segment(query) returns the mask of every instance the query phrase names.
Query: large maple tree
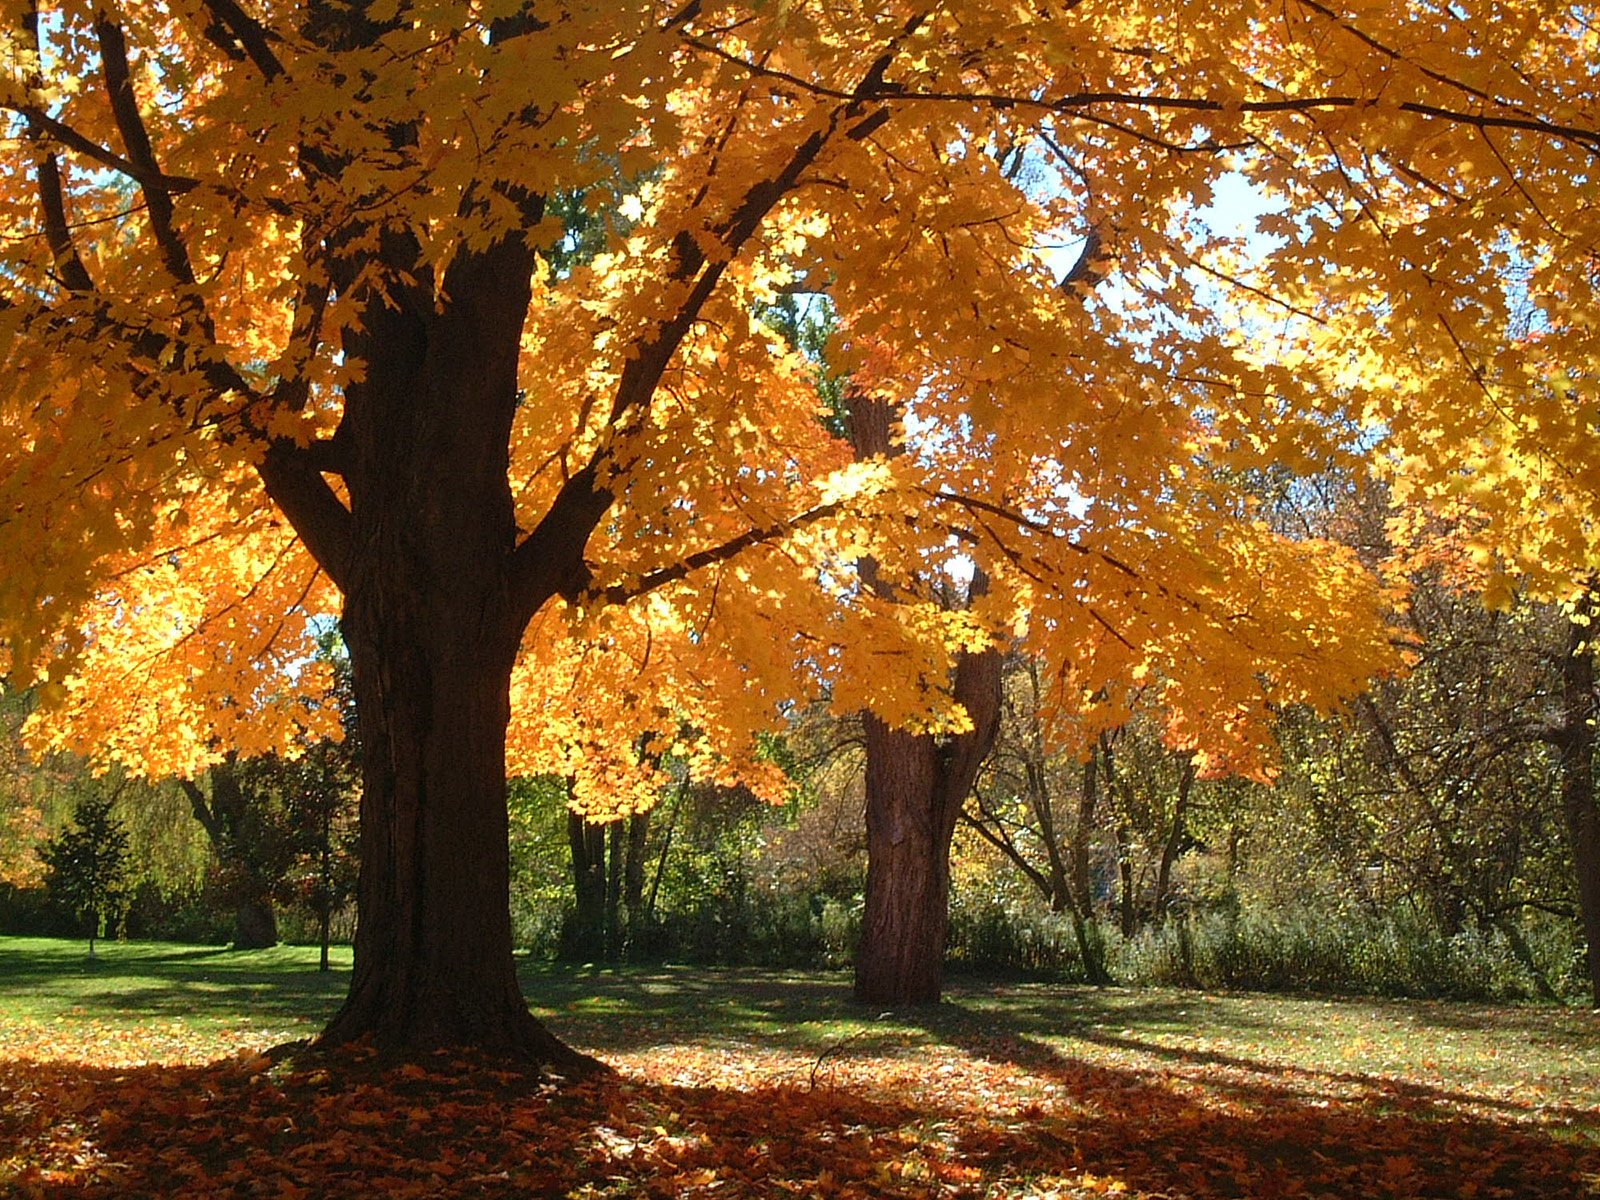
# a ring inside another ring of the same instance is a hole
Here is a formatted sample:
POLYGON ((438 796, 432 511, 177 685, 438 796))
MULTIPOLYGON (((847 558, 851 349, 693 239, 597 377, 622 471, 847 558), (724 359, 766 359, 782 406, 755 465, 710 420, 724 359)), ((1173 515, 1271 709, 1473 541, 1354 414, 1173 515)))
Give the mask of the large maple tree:
MULTIPOLYGON (((1347 555, 1270 535, 1247 500, 1250 471, 1348 456, 1379 434, 1407 435, 1441 456, 1484 405, 1518 412, 1547 368, 1512 328, 1531 302, 1585 326, 1596 243, 1591 180, 1600 144, 1593 24, 1584 6, 1520 3, 1227 6, 1193 3, 527 3, 523 0, 183 0, 139 5, 7 3, 0 311, 5 380, 0 448, 0 616, 10 675, 88 728, 145 713, 119 744, 154 769, 186 770, 227 742, 272 749, 315 713, 304 613, 337 608, 351 656, 364 745, 361 912, 351 996, 326 1035, 410 1047, 467 1041, 580 1065, 528 1015, 513 975, 507 901, 505 767, 515 685, 537 754, 587 744, 603 721, 550 700, 575 673, 574 646, 612 657, 606 699, 635 742, 670 736, 685 705, 696 713, 695 754, 727 764, 784 699, 813 686, 910 732, 958 737, 967 717, 948 684, 955 660, 1028 624, 1061 710, 1115 712, 1130 683, 1160 682, 1175 742, 1249 769, 1269 704, 1335 696, 1384 662, 1374 591, 1347 555), (820 418, 813 364, 777 334, 772 305, 789 293, 826 294, 839 322, 828 365, 903 413, 917 452, 857 463, 820 418), (982 563, 990 590, 968 609, 854 588, 856 561, 906 581, 958 553, 982 563), (1209 202, 1242 179, 1260 217, 1254 238, 1232 231, 1209 202), (577 256, 578 225, 599 222, 600 245, 577 256)), ((1570 335, 1568 373, 1586 373, 1593 340, 1570 335)))

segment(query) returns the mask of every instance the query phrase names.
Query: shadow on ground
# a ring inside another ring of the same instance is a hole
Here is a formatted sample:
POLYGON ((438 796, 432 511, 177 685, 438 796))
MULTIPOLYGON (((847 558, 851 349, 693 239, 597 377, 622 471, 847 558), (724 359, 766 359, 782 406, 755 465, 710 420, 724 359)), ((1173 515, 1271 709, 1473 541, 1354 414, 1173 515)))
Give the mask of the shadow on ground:
POLYGON ((309 1017, 320 1021, 333 1014, 348 987, 348 971, 290 970, 272 958, 273 952, 237 952, 223 947, 184 947, 130 943, 108 943, 94 962, 76 949, 42 956, 33 945, 15 948, 0 941, 0 1003, 10 993, 34 1008, 47 1004, 94 1019, 138 1020, 142 1019, 291 1020, 309 1017))
MULTIPOLYGON (((0 1195, 52 1199, 192 1196, 349 1197, 928 1197, 1090 1196, 1121 1187, 1128 1196, 1179 1200, 1377 1197, 1395 1200, 1570 1200, 1600 1196, 1600 1148, 1581 1129, 1600 1123, 1591 1110, 1547 1107, 1536 1124, 1514 1102, 1382 1074, 1305 1068, 1287 1056, 1239 1050, 1271 1035, 1270 1011, 1247 999, 952 981, 950 1002, 919 1013, 877 1013, 852 1003, 846 978, 758 971, 558 969, 525 965, 527 992, 557 1033, 593 1053, 623 1057, 639 1077, 571 1087, 494 1064, 443 1060, 384 1072, 359 1056, 292 1070, 237 1058, 208 1066, 116 1068, 0 1058, 0 1195), (648 1080, 708 1080, 692 1050, 738 1071, 746 1086, 672 1086, 648 1080), (1218 1036, 1205 1047, 1174 1044, 1199 1026, 1218 1036), (805 1069, 836 1050, 827 1070, 805 1069)), ((236 1005, 253 1013, 304 1016, 334 1005, 345 981, 214 950, 152 951, 122 971, 63 981, 58 963, 29 978, 0 951, 4 987, 56 987, 118 1016, 180 1014, 190 1005, 236 1005)), ((1479 1020, 1472 1011, 1377 1003, 1371 1010, 1411 1025, 1479 1020)), ((1592 1022, 1560 1014, 1517 1016, 1517 1030, 1587 1028, 1592 1022)), ((1306 1000, 1308 1022, 1324 1010, 1306 1000)))
POLYGON ((51 1200, 186 1196, 391 1197, 830 1197, 1083 1196, 1115 1191, 1152 1200, 1309 1197, 1560 1200, 1599 1195, 1600 1150, 1495 1121, 1432 1118, 1420 1110, 1379 1111, 1304 1098, 1270 1084, 1243 1085, 1222 1104, 1146 1072, 1117 1070, 1068 1059, 1031 1037, 993 1034, 962 1048, 1049 1082, 1052 1099, 1001 1115, 989 1097, 955 1088, 928 1101, 858 1089, 672 1087, 623 1079, 570 1087, 490 1064, 444 1060, 380 1073, 361 1061, 279 1075, 237 1060, 207 1067, 104 1070, 58 1064, 0 1063, 0 1148, 0 1193, 51 1200))

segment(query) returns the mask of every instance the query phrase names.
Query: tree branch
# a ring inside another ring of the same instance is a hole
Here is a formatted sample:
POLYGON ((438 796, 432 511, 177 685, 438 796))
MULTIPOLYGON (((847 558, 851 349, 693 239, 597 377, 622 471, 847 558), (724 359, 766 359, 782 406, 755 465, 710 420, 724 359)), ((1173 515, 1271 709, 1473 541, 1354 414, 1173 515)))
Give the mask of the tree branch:
POLYGON ((645 574, 631 583, 614 585, 585 595, 610 604, 621 604, 671 583, 683 580, 696 571, 730 560, 740 553, 757 545, 770 543, 794 531, 836 514, 841 510, 838 503, 828 503, 816 507, 787 520, 749 529, 737 536, 719 544, 688 555, 678 562, 645 574))
MULTIPOLYGON (((175 227, 172 193, 165 184, 133 87, 127 54, 126 38, 119 25, 100 14, 94 23, 101 54, 103 78, 112 112, 129 159, 140 170, 139 181, 145 198, 149 224, 169 274, 182 287, 193 288, 195 277, 187 249, 175 227)), ((187 303, 199 310, 199 298, 190 293, 187 303)), ((201 324, 209 325, 200 311, 201 324)))
MULTIPOLYGON (((46 240, 63 283, 71 291, 87 294, 94 291, 93 280, 77 250, 66 213, 64 192, 59 164, 54 154, 44 150, 45 130, 38 120, 31 116, 26 118, 27 136, 40 150, 36 177, 46 240)), ((42 56, 37 1, 30 0, 23 14, 24 32, 37 58, 42 56)), ((31 73, 28 83, 30 92, 36 92, 44 86, 42 76, 38 70, 31 73)))
MULTIPOLYGON (((206 33, 230 36, 239 49, 254 63, 264 78, 270 81, 285 73, 285 68, 272 47, 272 42, 280 39, 245 11, 235 0, 202 0, 214 23, 206 33)), ((220 44, 217 37, 212 37, 213 42, 220 44)))
POLYGON ((279 440, 270 445, 256 468, 269 497, 285 515, 312 556, 338 588, 346 592, 350 590, 354 532, 351 514, 322 475, 314 456, 292 442, 279 440))
MULTIPOLYGON (((700 38, 688 38, 689 45, 758 76, 780 82, 812 95, 839 100, 872 99, 889 104, 936 103, 986 107, 1000 110, 1025 109, 1059 115, 1094 117, 1097 109, 1122 107, 1164 111, 1266 115, 1374 107, 1371 97, 1331 95, 1249 100, 1234 104, 1202 97, 1161 95, 1110 90, 1075 93, 1052 98, 979 91, 914 91, 889 83, 869 97, 806 79, 787 71, 752 62, 700 38)), ((1408 100, 1394 106, 1395 110, 1477 129, 1515 129, 1569 142, 1600 158, 1600 130, 1530 116, 1477 113, 1408 100)), ((1224 152, 1229 148, 1218 143, 1216 152, 1224 152)), ((1208 147, 1183 147, 1187 150, 1208 147)))
POLYGON ((151 176, 128 159, 101 145, 31 104, 0 103, 0 109, 13 112, 23 117, 63 146, 78 152, 107 168, 142 185, 147 182, 164 187, 173 195, 182 194, 199 186, 199 180, 184 176, 151 176))

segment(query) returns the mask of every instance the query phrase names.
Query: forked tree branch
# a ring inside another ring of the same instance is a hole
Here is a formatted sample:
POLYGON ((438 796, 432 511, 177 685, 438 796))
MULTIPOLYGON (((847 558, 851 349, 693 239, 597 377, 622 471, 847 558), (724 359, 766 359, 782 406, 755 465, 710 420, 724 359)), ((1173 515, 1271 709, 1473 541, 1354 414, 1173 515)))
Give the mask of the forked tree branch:
MULTIPOLYGON (((639 346, 623 367, 608 419, 613 436, 603 439, 584 467, 570 478, 538 526, 514 552, 510 573, 515 609, 525 622, 550 595, 559 594, 574 599, 589 587, 590 572, 582 557, 583 546, 614 500, 608 480, 628 430, 641 424, 664 372, 717 289, 724 272, 755 234, 775 205, 797 187, 801 177, 837 134, 856 141, 871 135, 890 115, 881 109, 864 114, 904 38, 914 32, 924 18, 911 20, 870 66, 854 92, 841 94, 842 105, 831 114, 826 125, 802 141, 774 174, 750 185, 725 219, 711 228, 720 243, 715 261, 687 231, 680 232, 673 242, 675 261, 668 281, 690 287, 680 305, 639 346)), ((780 533, 778 527, 758 537, 755 531, 700 555, 652 576, 648 591, 780 533)), ((643 592, 626 588, 612 601, 613 588, 597 594, 607 602, 620 602, 643 592)))

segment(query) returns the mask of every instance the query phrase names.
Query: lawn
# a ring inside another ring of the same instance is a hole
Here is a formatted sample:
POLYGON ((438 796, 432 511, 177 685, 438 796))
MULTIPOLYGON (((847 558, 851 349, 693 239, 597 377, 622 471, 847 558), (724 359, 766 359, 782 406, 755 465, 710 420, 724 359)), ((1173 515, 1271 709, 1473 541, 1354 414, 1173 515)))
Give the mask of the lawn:
POLYGON ((854 1005, 844 975, 675 968, 524 968, 525 991, 557 1033, 616 1067, 617 1077, 573 1087, 534 1079, 489 1063, 443 1060, 389 1069, 359 1058, 274 1067, 258 1051, 311 1034, 339 1002, 347 966, 319 976, 312 948, 245 953, 165 944, 108 944, 92 966, 77 943, 0 938, 0 1196, 759 1196, 1276 1197, 1600 1197, 1600 1016, 1584 1010, 1005 984, 955 977, 946 1003, 925 1012, 880 1013, 854 1005))

